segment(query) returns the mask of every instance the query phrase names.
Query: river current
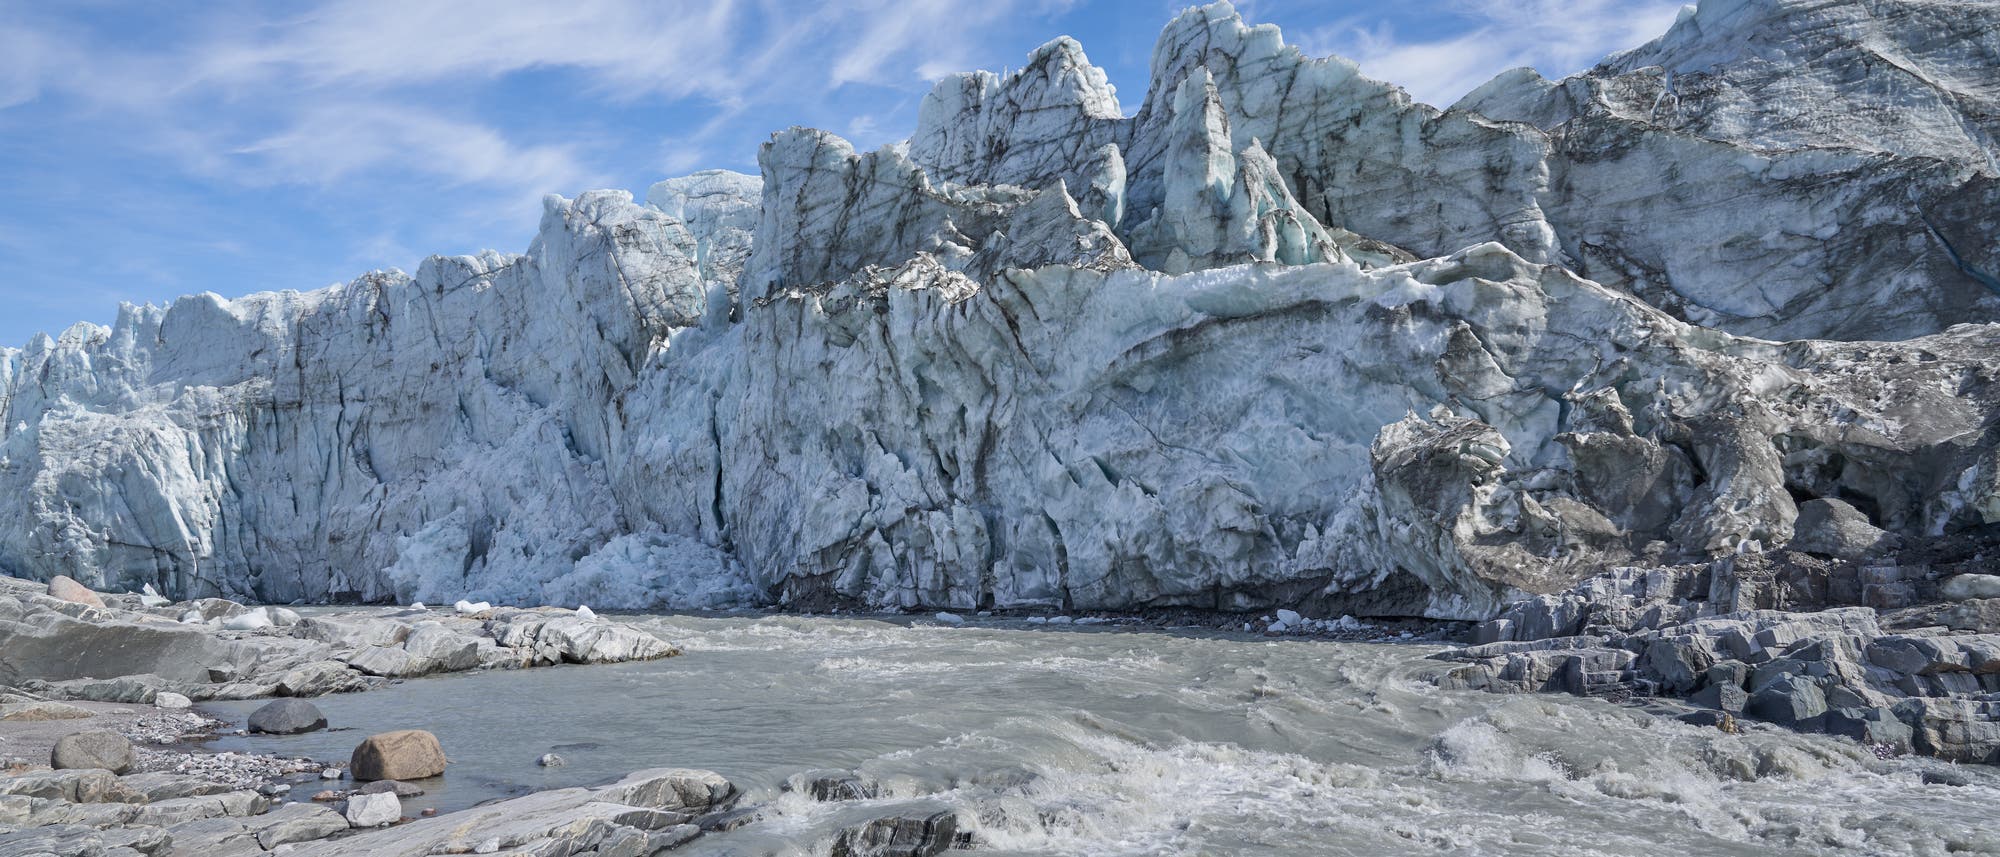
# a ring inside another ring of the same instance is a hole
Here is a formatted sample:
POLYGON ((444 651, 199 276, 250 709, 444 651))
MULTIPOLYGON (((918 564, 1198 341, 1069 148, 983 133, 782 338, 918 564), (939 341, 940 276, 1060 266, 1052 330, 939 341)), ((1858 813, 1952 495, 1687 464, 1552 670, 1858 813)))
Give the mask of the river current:
MULTIPOLYGON (((373 692, 315 699, 338 732, 223 738, 216 747, 342 760, 363 735, 393 728, 424 728, 438 734, 454 764, 409 806, 450 810, 521 791, 603 782, 640 767, 677 766, 718 770, 748 792, 743 806, 762 805, 760 821, 689 845, 687 854, 825 854, 837 830, 898 808, 954 807, 972 824, 980 853, 1000 855, 1543 855, 2000 854, 2000 775, 1921 759, 1878 760, 1858 743, 1761 729, 1734 736, 1601 700, 1440 690, 1426 681, 1438 643, 1350 643, 997 623, 951 627, 893 620, 781 616, 627 617, 685 648, 684 656, 646 663, 482 673, 408 681, 373 692), (787 787, 811 770, 854 770, 883 789, 875 799, 820 804, 787 787), (542 769, 535 759, 551 751, 568 764, 542 769)), ((254 702, 207 706, 240 722, 254 702)))

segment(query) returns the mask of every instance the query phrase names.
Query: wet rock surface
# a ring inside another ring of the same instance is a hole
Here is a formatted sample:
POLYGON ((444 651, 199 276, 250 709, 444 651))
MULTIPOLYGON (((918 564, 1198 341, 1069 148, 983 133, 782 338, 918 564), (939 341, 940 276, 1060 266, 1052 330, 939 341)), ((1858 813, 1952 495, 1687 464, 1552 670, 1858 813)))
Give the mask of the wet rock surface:
POLYGON ((328 725, 325 717, 316 706, 302 699, 288 698, 274 701, 254 711, 247 720, 246 727, 252 733, 295 734, 323 729, 328 725))

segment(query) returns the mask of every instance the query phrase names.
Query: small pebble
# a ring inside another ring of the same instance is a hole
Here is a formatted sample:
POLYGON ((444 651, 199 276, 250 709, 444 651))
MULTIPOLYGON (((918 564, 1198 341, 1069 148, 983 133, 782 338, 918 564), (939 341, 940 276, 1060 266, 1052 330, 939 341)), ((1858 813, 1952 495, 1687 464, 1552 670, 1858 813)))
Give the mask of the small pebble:
POLYGON ((344 776, 344 772, 338 768, 330 767, 322 770, 320 774, 323 779, 332 780, 340 779, 344 776))

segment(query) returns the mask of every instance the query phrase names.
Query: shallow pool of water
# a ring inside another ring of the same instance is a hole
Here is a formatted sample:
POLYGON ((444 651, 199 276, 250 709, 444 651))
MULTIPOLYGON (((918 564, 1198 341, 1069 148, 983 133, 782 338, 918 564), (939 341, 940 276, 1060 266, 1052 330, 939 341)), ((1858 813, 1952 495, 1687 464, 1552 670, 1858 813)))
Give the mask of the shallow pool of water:
MULTIPOLYGON (((766 808, 760 822, 689 846, 698 854, 822 854, 838 828, 907 804, 960 808, 985 853, 1101 855, 1207 854, 1364 855, 1420 853, 1508 855, 2000 854, 2000 778, 1984 767, 1956 771, 1960 785, 1925 784, 1932 760, 1879 761, 1851 741, 1770 731, 1731 736, 1596 700, 1441 691, 1424 680, 1435 644, 1362 644, 998 624, 954 628, 896 621, 778 616, 706 618, 676 616, 631 619, 685 648, 685 656, 647 663, 483 673, 411 681, 373 692, 315 699, 339 732, 223 738, 214 746, 343 761, 361 736, 396 728, 424 728, 438 734, 454 764, 410 805, 452 809, 527 790, 602 782, 639 767, 684 766, 720 771, 766 808), (782 787, 799 773, 827 768, 854 770, 884 786, 883 797, 857 803, 815 803, 782 787), (551 751, 567 765, 541 769, 535 759, 551 751)), ((258 701, 206 707, 239 723, 258 701)))

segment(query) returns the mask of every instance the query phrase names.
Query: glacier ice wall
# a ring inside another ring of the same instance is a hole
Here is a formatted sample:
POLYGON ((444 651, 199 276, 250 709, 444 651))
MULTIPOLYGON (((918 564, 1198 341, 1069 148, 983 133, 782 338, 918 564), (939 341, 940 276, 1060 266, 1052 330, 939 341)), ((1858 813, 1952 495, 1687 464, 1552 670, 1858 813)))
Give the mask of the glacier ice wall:
POLYGON ((760 603, 1084 609, 1306 605, 1353 612, 1482 617, 1512 593, 1555 590, 1604 565, 1689 559, 1788 542, 1805 499, 1840 499, 1881 527, 1917 539, 2000 521, 1995 326, 2000 299, 1980 283, 2000 266, 1996 152, 2000 10, 1970 0, 1707 0, 1660 39, 1559 83, 1511 71, 1442 112, 1335 59, 1310 59, 1223 3, 1186 11, 1161 34, 1145 99, 1131 117, 1074 40, 1051 41, 1011 75, 959 74, 936 85, 907 144, 864 153, 822 130, 780 131, 760 154, 761 177, 709 171, 654 185, 642 206, 620 191, 551 199, 527 254, 428 259, 414 276, 382 271, 321 292, 189 297, 0 353, 1 568, 21 574, 272 600, 576 601, 648 608, 760 603))

